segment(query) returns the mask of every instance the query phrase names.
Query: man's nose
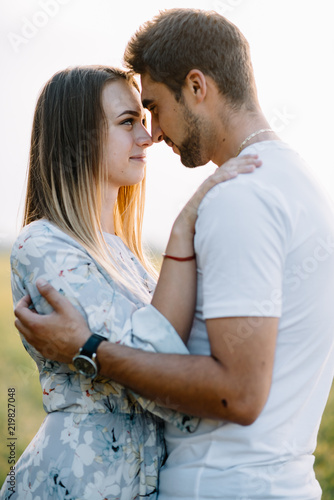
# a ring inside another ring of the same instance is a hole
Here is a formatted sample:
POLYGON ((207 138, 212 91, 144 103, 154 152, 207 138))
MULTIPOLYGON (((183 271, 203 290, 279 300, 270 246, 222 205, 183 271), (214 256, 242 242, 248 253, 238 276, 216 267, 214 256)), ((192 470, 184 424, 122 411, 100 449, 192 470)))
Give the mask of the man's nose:
POLYGON ((151 127, 151 136, 154 143, 158 143, 162 141, 163 139, 163 133, 160 127, 159 121, 155 118, 152 118, 151 127))

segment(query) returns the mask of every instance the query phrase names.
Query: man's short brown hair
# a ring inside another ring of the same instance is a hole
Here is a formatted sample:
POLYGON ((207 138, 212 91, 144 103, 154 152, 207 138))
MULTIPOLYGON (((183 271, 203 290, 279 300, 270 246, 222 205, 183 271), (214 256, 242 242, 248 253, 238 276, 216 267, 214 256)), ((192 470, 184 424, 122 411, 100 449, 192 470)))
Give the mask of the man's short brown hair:
POLYGON ((178 8, 164 11, 140 27, 129 42, 125 51, 124 60, 127 67, 138 74, 148 73, 154 81, 166 84, 174 93, 177 100, 181 97, 185 78, 191 69, 199 69, 214 80, 219 90, 229 101, 231 105, 237 108, 244 103, 251 107, 256 97, 256 91, 248 42, 236 26, 214 11, 208 11, 178 8))

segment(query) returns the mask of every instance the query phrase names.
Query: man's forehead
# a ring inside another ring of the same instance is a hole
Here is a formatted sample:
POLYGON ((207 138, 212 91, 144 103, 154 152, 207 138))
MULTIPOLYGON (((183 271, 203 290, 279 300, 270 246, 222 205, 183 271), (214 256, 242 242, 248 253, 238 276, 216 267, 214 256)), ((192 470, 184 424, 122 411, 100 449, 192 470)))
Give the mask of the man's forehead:
POLYGON ((154 83, 157 83, 152 80, 148 74, 145 74, 141 75, 141 94, 142 102, 146 101, 150 101, 153 99, 154 93, 154 83))
POLYGON ((157 103, 157 101, 165 100, 171 93, 167 86, 162 82, 155 81, 151 78, 149 74, 145 73, 144 75, 141 75, 141 95, 143 106, 146 107, 153 102, 157 103))

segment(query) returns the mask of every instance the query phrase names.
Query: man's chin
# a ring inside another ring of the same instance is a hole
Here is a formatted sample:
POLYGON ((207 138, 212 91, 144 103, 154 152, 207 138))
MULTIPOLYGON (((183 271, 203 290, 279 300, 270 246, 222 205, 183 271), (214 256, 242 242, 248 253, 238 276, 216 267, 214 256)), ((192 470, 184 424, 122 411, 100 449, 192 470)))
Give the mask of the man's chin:
POLYGON ((174 153, 180 156, 180 160, 183 165, 188 168, 195 168, 199 166, 202 166, 208 163, 209 160, 205 161, 201 158, 197 158, 189 157, 189 155, 184 153, 180 152, 179 148, 174 144, 173 143, 172 148, 174 153))
POLYGON ((185 156, 181 154, 183 153, 179 153, 180 155, 180 160, 183 165, 188 168, 194 168, 205 165, 209 162, 209 160, 205 160, 202 158, 190 158, 189 156, 185 156))

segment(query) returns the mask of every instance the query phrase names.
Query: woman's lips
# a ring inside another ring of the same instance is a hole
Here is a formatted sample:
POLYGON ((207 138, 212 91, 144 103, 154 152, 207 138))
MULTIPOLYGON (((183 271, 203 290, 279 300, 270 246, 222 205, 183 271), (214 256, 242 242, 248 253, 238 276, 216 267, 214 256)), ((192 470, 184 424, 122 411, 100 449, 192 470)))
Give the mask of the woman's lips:
POLYGON ((131 156, 130 158, 131 160, 135 160, 141 162, 146 162, 146 155, 134 155, 136 156, 131 156))

